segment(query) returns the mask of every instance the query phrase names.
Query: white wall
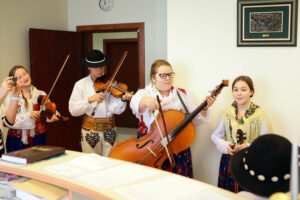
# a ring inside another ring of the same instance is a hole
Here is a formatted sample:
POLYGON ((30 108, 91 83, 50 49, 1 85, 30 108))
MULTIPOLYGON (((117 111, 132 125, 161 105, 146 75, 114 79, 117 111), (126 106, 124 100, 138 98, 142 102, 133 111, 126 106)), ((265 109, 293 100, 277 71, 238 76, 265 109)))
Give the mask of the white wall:
MULTIPOLYGON (((236 0, 223 1, 225 0, 208 1, 186 0, 184 4, 179 0, 168 0, 167 5, 167 22, 168 26, 167 43, 168 59, 173 65, 176 75, 175 81, 178 86, 185 88, 192 93, 193 101, 200 103, 203 99, 213 87, 220 83, 222 79, 228 79, 232 82, 234 78, 240 75, 248 75, 253 79, 256 92, 252 100, 262 107, 268 115, 272 124, 274 132, 285 136, 293 141, 300 141, 299 126, 298 127, 300 111, 299 107, 300 87, 299 47, 236 47, 237 27, 237 4, 236 0)), ((216 150, 214 144, 210 141, 210 136, 215 127, 218 115, 226 107, 233 101, 230 83, 230 88, 224 88, 211 109, 211 122, 197 127, 196 132, 196 138, 192 146, 194 173, 197 179, 216 185, 217 179, 220 155, 216 150)))
POLYGON ((0 80, 2 81, 8 74, 8 72, 12 66, 19 64, 29 68, 29 37, 28 32, 29 28, 51 29, 62 30, 67 30, 67 16, 68 18, 67 0, 21 0, 0 0, 0 80))
POLYGON ((145 63, 146 71, 145 69, 146 83, 149 79, 150 66, 155 59, 162 58, 166 59, 166 0, 125 0, 114 0, 114 8, 109 12, 102 11, 98 6, 99 0, 69 0, 69 30, 75 31, 77 26, 81 25, 104 24, 130 23, 139 22, 145 22, 145 63))

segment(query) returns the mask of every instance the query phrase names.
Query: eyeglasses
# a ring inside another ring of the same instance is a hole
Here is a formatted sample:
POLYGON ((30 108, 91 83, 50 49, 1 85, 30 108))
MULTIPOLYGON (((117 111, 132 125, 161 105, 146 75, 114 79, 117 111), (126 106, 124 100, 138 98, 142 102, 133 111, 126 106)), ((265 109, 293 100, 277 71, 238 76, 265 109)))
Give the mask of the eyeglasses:
POLYGON ((168 75, 169 78, 173 78, 175 75, 175 73, 173 72, 169 72, 171 73, 160 73, 155 75, 160 75, 158 76, 162 79, 166 79, 168 75))

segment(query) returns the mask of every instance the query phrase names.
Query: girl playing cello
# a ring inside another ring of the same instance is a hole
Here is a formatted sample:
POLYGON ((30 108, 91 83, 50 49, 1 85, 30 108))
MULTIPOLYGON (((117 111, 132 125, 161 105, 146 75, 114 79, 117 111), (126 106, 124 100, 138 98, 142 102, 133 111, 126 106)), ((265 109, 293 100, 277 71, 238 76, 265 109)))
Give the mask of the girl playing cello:
MULTIPOLYGON (((154 117, 152 112, 157 110, 159 107, 156 97, 158 95, 161 101, 162 110, 167 110, 172 109, 180 111, 185 112, 184 106, 182 104, 177 94, 177 90, 178 91, 189 111, 192 112, 196 107, 192 101, 189 95, 185 90, 178 88, 173 87, 173 79, 175 74, 171 66, 167 61, 163 60, 157 60, 152 64, 151 69, 150 76, 152 83, 145 88, 138 90, 136 94, 132 98, 130 105, 133 112, 140 121, 139 125, 140 125, 139 131, 137 137, 141 137, 145 135, 151 131, 151 125, 154 121, 154 117)), ((192 169, 191 154, 190 147, 177 155, 173 155, 175 160, 176 165, 173 168, 168 159, 165 160, 162 166, 162 169, 175 173, 190 177, 193 177, 192 169)), ((215 102, 215 97, 206 97, 207 105, 192 121, 194 124, 198 124, 202 121, 209 121, 209 115, 207 109, 215 102)), ((159 112, 154 112, 155 117, 159 112)))

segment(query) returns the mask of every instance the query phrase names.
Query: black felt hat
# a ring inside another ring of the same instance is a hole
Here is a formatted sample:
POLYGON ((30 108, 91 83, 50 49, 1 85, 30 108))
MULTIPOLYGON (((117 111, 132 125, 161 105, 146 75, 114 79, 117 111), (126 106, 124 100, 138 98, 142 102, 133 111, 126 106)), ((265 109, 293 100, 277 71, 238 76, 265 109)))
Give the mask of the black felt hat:
POLYGON ((273 134, 266 134, 255 139, 249 147, 241 150, 236 153, 231 157, 230 162, 230 167, 233 178, 237 181, 239 185, 250 192, 261 196, 268 197, 272 194, 276 192, 286 192, 289 190, 291 158, 291 143, 285 138, 281 136, 273 134))
POLYGON ((86 57, 81 58, 81 64, 88 67, 99 67, 104 66, 110 63, 111 62, 111 58, 105 55, 99 50, 93 50, 89 52, 88 52, 86 57))

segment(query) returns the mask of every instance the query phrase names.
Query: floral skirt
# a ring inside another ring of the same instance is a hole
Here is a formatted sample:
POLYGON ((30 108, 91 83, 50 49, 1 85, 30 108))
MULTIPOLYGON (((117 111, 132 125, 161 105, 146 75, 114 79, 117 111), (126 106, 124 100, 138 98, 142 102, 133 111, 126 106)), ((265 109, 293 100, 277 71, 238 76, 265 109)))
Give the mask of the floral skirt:
MULTIPOLYGON (((191 153, 190 148, 187 149, 181 152, 176 155, 173 154, 174 158, 176 163, 174 167, 171 166, 169 159, 167 159, 163 162, 162 167, 163 170, 188 177, 193 178, 192 161, 191 157, 191 153)), ((143 136, 141 133, 138 133, 137 138, 139 138, 143 136)))
POLYGON ((3 139, 3 135, 1 129, 0 130, 0 155, 1 157, 4 152, 3 139))
POLYGON ((46 134, 47 133, 43 132, 36 133, 34 137, 32 137, 28 136, 28 143, 26 144, 25 145, 22 141, 22 130, 18 129, 9 129, 7 134, 6 145, 6 151, 9 152, 10 152, 22 149, 29 147, 40 145, 46 145, 47 143, 46 134))
POLYGON ((228 154, 222 154, 219 171, 218 182, 218 187, 228 190, 232 192, 237 193, 244 190, 238 184, 233 178, 230 171, 229 165, 229 161, 231 156, 228 154))

